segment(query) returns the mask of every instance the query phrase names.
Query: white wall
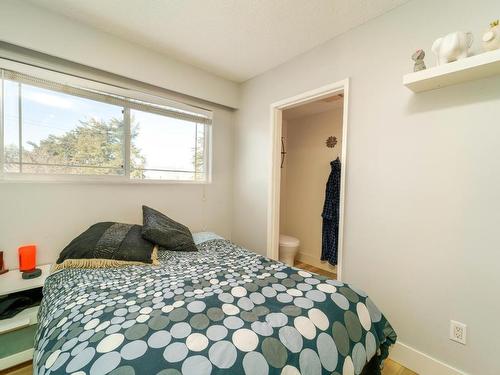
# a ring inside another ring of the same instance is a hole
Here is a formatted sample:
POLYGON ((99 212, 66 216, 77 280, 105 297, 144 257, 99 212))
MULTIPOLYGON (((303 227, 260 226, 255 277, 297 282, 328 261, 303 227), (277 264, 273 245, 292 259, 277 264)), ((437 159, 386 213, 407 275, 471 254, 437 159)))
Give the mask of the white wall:
POLYGON ((1 0, 0 5, 0 40, 58 57, 131 78, 177 92, 234 108, 237 107, 239 88, 237 84, 138 45, 79 23, 23 1, 15 0, 1 0))
MULTIPOLYGON (((232 107, 237 105, 238 85, 187 65, 176 62, 164 56, 32 6, 20 1, 5 0, 0 2, 0 39, 26 47, 164 88, 169 91, 145 87, 154 94, 162 95, 214 111, 213 140, 213 183, 206 185, 178 184, 156 184, 152 185, 29 183, 0 182, 0 250, 5 251, 8 268, 18 268, 17 249, 22 244, 34 243, 38 245, 38 263, 42 264, 55 261, 59 253, 68 242, 92 224, 99 221, 114 221, 142 223, 141 205, 146 204, 158 209, 189 226, 193 231, 211 230, 231 239, 232 191, 232 169, 234 112, 229 109, 172 93, 174 91, 232 107)), ((23 56, 23 51, 12 52, 0 45, 0 52, 38 63, 36 54, 23 56)), ((104 75, 105 79, 121 85, 122 81, 104 75)), ((45 64, 49 67, 62 63, 53 59, 45 64)), ((90 74, 94 75, 100 73, 91 69, 90 74)), ((79 69, 69 65, 70 69, 79 69)))
POLYGON ((0 182, 0 250, 5 251, 7 266, 11 268, 18 268, 17 249, 20 245, 33 243, 38 245, 37 259, 38 265, 54 262, 62 249, 75 237, 91 225, 100 221, 115 221, 142 224, 142 214, 141 205, 146 204, 163 212, 186 225, 193 231, 209 230, 231 239, 232 191, 232 165, 233 113, 219 109, 214 109, 213 142, 213 182, 207 185, 191 184, 81 184, 55 183, 26 183, 0 182))
POLYGON ((331 169, 330 162, 338 156, 342 147, 342 106, 341 101, 336 108, 320 113, 308 115, 287 121, 285 141, 287 154, 284 167, 285 175, 281 182, 281 205, 285 206, 280 212, 280 223, 284 222, 282 233, 298 238, 300 242, 300 248, 296 259, 334 272, 335 268, 330 266, 327 262, 321 262, 322 238, 322 214, 325 196, 325 188, 331 169), (338 142, 334 149, 326 147, 325 141, 330 136, 337 137, 338 142))
POLYGON ((496 375, 500 373, 496 324, 500 308, 499 288, 500 240, 498 233, 500 221, 500 76, 415 95, 402 86, 402 75, 412 70, 410 55, 418 48, 424 48, 428 55, 425 62, 430 66, 435 65, 430 50, 434 38, 455 30, 473 30, 477 40, 490 21, 500 15, 500 3, 496 0, 469 1, 445 0, 414 0, 301 56, 244 84, 236 134, 235 151, 233 240, 265 254, 266 246, 267 204, 270 172, 270 103, 351 76, 347 161, 344 279, 366 289, 389 318, 402 342, 471 374, 496 375), (464 346, 448 341, 449 319, 465 322, 469 329, 468 344, 464 346))

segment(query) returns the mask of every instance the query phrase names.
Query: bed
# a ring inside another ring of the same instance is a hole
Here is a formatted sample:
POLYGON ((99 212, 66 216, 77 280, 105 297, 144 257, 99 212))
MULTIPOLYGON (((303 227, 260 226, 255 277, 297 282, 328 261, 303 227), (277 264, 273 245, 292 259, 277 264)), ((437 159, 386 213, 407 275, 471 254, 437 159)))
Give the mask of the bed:
POLYGON ((396 334, 389 323, 365 292, 350 285, 267 259, 217 236, 204 234, 194 236, 199 252, 162 251, 159 255, 160 266, 134 266, 112 269, 66 269, 55 273, 48 278, 44 287, 44 296, 39 313, 39 326, 35 341, 34 373, 39 375, 71 373, 97 375, 110 373, 115 375, 150 374, 170 375, 177 374, 349 374, 376 374, 390 347, 396 340, 396 334))

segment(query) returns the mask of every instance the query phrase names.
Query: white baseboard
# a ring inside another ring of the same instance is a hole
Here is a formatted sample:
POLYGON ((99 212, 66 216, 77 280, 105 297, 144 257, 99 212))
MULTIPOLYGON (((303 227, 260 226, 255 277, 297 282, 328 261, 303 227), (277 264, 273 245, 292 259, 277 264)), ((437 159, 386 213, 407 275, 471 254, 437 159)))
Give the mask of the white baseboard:
POLYGON ((336 273, 337 271, 337 267, 335 266, 330 265, 328 262, 319 260, 315 257, 302 252, 298 252, 296 256, 296 260, 324 270, 329 272, 336 273))
POLYGON ((468 375, 468 374, 436 359, 405 344, 398 341, 391 349, 389 358, 420 375, 468 375))

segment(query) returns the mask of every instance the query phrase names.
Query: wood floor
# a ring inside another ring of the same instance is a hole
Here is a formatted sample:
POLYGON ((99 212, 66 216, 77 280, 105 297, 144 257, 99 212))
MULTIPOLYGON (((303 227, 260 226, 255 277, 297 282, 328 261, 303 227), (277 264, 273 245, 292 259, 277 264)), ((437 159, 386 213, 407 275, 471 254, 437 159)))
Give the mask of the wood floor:
MULTIPOLYGON (((384 368, 381 375, 419 375, 414 372, 389 359, 385 361, 384 368)), ((33 370, 30 362, 22 364, 8 370, 0 371, 0 375, 31 375, 33 370)), ((336 278, 335 273, 329 272, 313 266, 300 262, 296 262, 295 266, 312 272, 324 275, 331 278, 336 278)))
POLYGON ((336 279, 336 273, 324 270, 320 268, 307 264, 302 262, 296 261, 295 266, 312 272, 326 276, 332 279, 336 279))
POLYGON ((382 371, 382 375, 418 375, 418 374, 404 367, 398 363, 389 359, 387 359, 384 364, 384 367, 382 371))
POLYGON ((0 370, 0 375, 32 375, 33 371, 32 365, 31 362, 25 362, 25 363, 15 366, 5 370, 0 370))

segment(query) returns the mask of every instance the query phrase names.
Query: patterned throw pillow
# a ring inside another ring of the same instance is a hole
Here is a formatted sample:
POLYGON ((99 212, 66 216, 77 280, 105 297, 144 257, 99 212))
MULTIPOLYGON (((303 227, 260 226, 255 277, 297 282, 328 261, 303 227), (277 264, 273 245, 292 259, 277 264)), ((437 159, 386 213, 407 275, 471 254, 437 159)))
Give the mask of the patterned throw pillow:
POLYGON ((101 222, 93 225, 73 240, 64 248, 60 254, 59 258, 54 266, 53 271, 65 268, 99 268, 118 267, 128 265, 157 264, 155 245, 142 237, 141 233, 142 227, 138 225, 109 222, 101 222))
POLYGON ((142 234, 143 238, 160 246, 160 250, 183 251, 197 251, 197 248, 193 240, 193 238, 189 228, 175 221, 158 211, 146 206, 143 206, 143 221, 142 234))

